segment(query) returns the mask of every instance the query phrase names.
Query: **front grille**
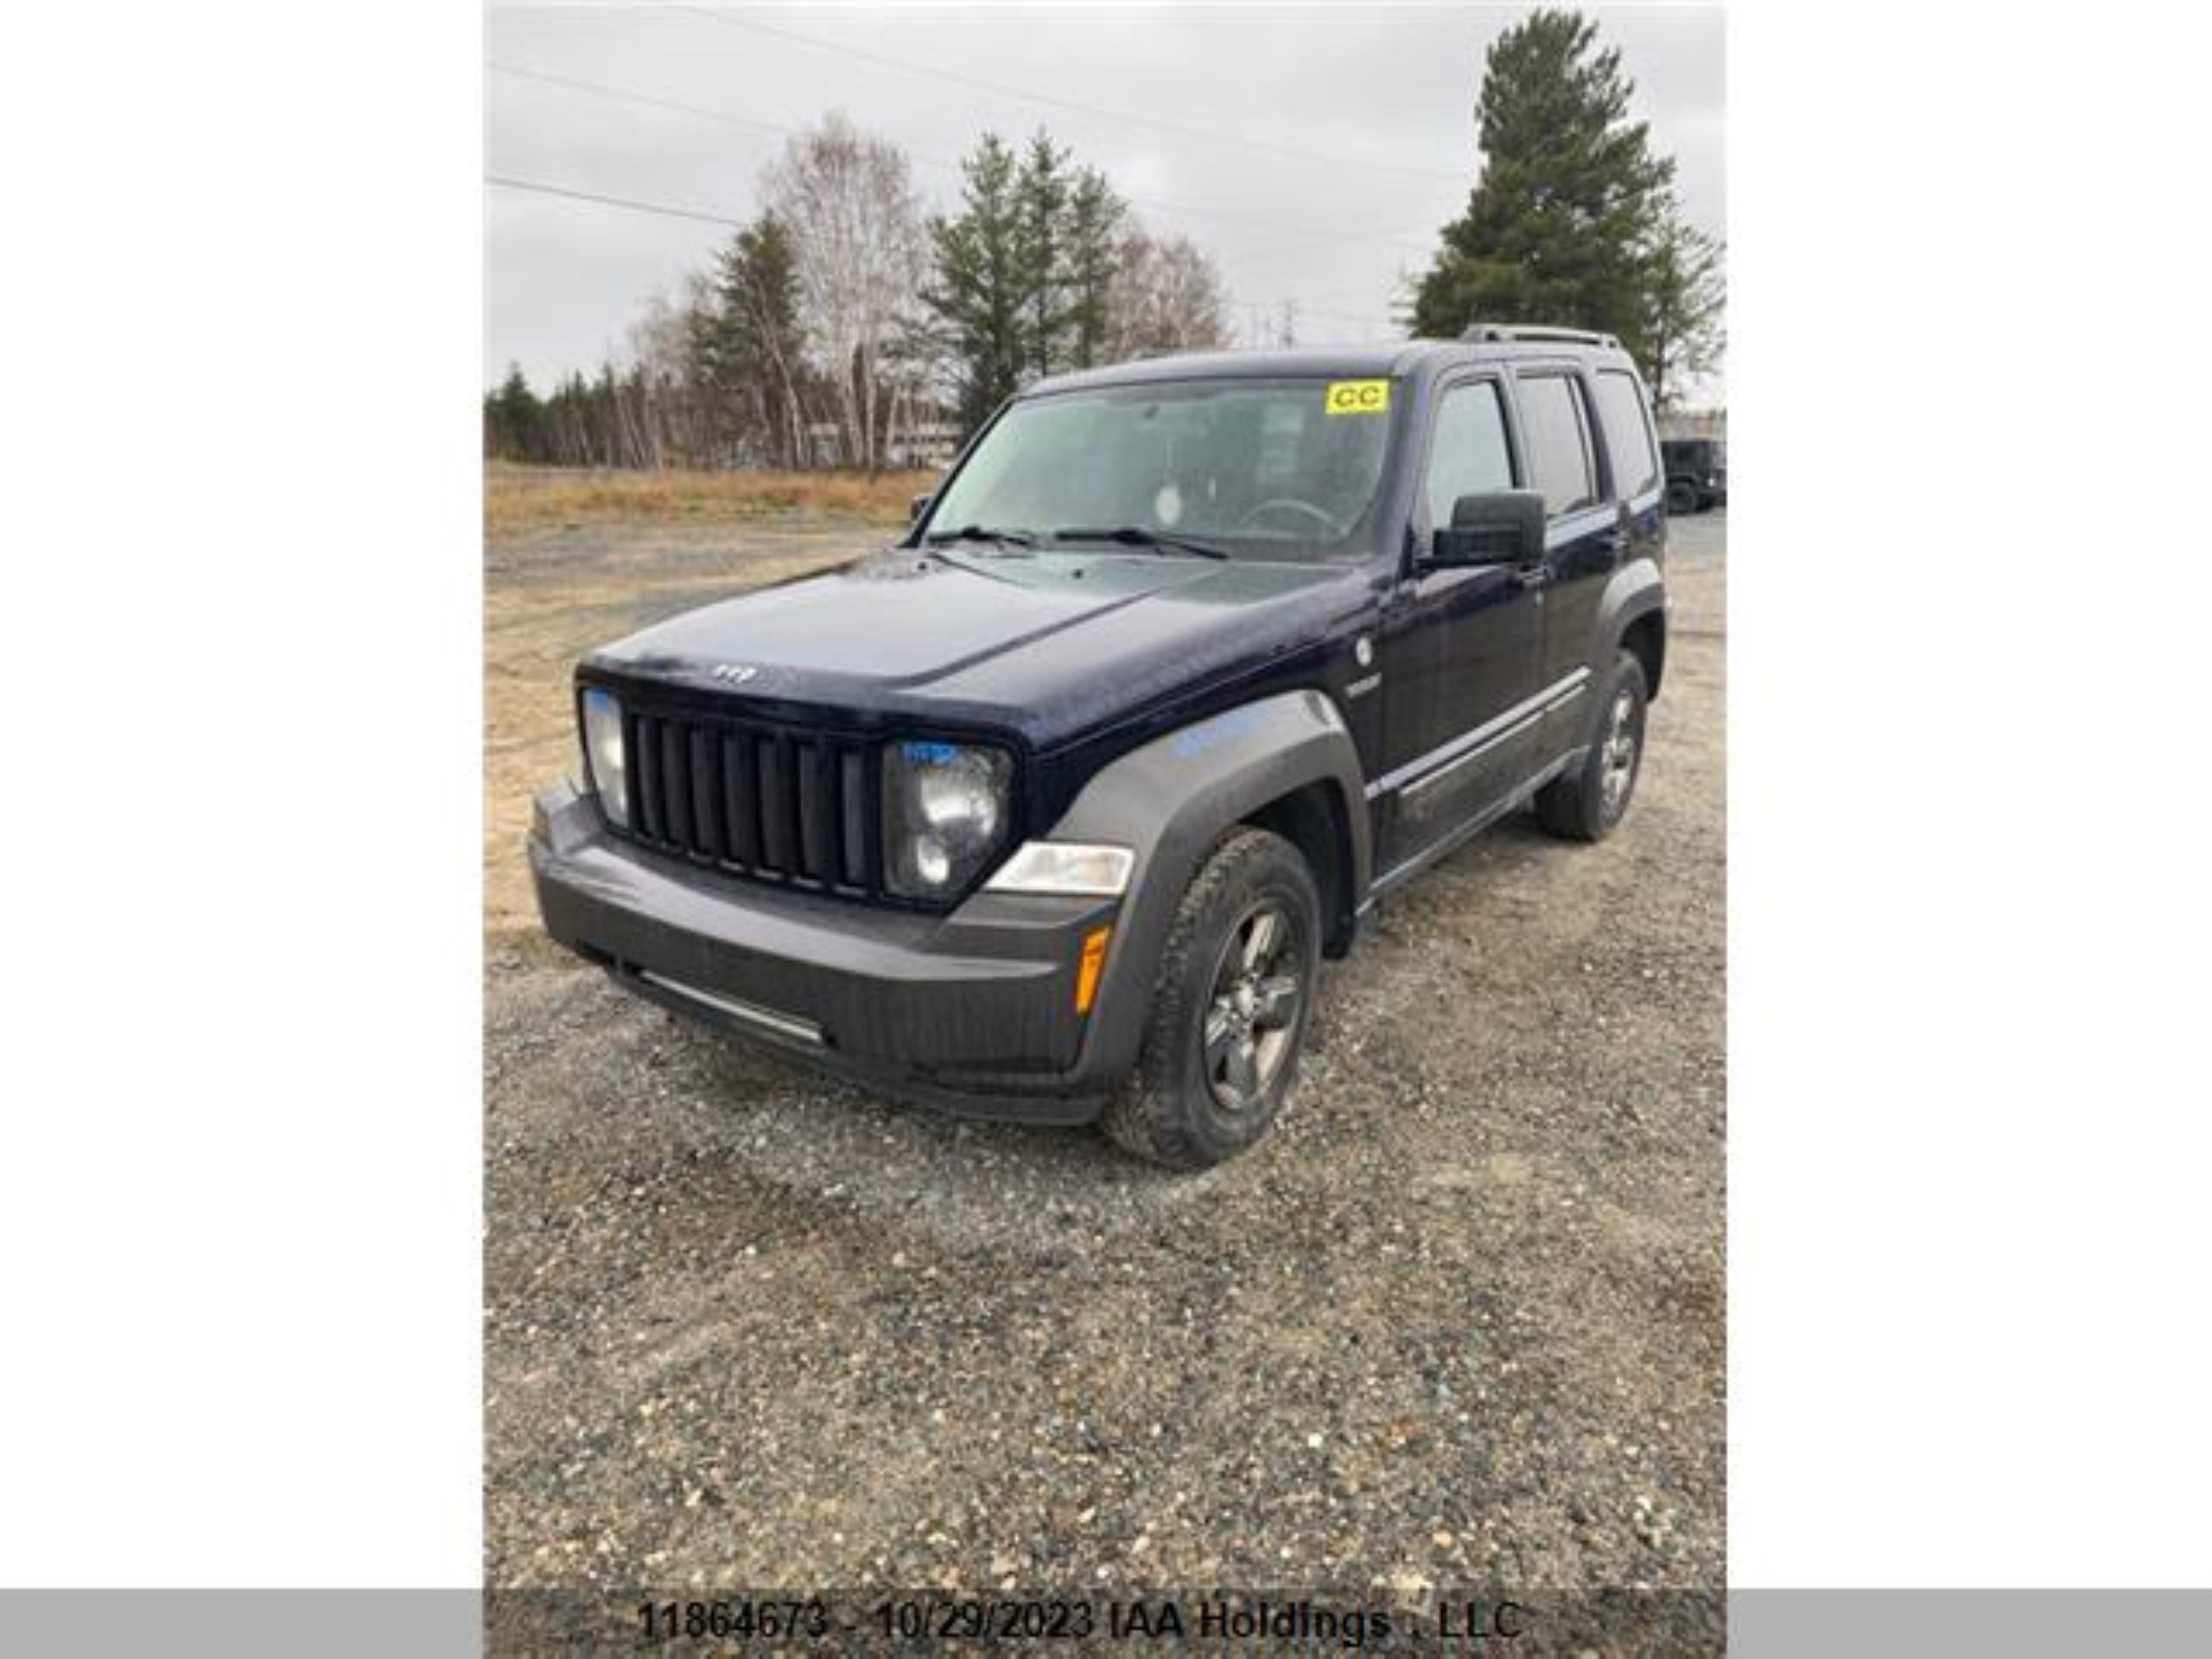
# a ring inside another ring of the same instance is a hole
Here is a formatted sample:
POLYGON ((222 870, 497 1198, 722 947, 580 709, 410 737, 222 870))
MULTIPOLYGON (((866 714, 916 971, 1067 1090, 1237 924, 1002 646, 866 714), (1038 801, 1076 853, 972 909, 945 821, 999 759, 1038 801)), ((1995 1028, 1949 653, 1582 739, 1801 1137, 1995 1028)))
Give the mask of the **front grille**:
POLYGON ((630 835, 648 844, 750 877, 868 896, 883 892, 879 767, 874 743, 739 721, 626 709, 624 715, 630 835))

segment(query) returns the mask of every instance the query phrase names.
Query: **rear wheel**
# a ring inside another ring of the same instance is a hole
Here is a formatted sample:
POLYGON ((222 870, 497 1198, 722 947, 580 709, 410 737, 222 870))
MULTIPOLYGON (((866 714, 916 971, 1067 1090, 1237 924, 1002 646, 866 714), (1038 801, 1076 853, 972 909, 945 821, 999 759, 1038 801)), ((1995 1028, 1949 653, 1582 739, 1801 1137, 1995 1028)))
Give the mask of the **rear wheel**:
POLYGON ((1547 831, 1564 838, 1596 842, 1609 834, 1624 815, 1640 772, 1647 712, 1647 690, 1642 665, 1633 652, 1618 652, 1611 672, 1601 690, 1602 701, 1599 728, 1580 765, 1541 788, 1535 799, 1538 817, 1547 831))
POLYGON ((1222 842, 1202 865, 1183 895, 1163 950, 1143 1047, 1136 1071, 1109 1106, 1103 1121, 1107 1135, 1127 1151, 1174 1168, 1198 1169, 1222 1161, 1255 1144, 1274 1122, 1292 1084, 1308 1023, 1318 973, 1320 917, 1317 887, 1304 858, 1288 841, 1268 831, 1240 827, 1222 842))

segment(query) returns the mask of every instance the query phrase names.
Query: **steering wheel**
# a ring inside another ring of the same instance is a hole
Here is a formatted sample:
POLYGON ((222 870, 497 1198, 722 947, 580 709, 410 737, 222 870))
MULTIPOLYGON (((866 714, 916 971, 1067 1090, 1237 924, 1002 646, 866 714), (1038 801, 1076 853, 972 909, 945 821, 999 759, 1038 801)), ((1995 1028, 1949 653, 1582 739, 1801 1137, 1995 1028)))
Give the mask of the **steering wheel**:
POLYGON ((1275 498, 1259 504, 1242 514, 1236 527, 1241 531, 1265 514, 1274 512, 1289 512, 1303 515, 1318 524, 1325 535, 1332 537, 1338 532, 1336 522, 1329 514, 1310 503, 1294 498, 1275 498))

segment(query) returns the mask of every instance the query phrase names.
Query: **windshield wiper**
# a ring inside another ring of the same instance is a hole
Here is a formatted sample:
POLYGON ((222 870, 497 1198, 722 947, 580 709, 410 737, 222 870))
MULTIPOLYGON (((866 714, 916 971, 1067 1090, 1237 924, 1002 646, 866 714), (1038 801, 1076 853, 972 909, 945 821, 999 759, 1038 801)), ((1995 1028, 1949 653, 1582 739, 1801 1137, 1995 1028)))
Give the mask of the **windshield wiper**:
POLYGON ((956 530, 931 532, 925 538, 927 544, 934 546, 964 541, 985 542, 1027 548, 1033 544, 1034 537, 1025 531, 989 527, 978 524, 969 524, 956 530))
POLYGON ((1217 560, 1228 560, 1231 555, 1224 549, 1207 542, 1156 532, 1141 526, 1128 525, 1107 529, 1065 528, 1052 532, 1055 543, 1076 541, 1103 542, 1161 551, 1176 550, 1217 560))

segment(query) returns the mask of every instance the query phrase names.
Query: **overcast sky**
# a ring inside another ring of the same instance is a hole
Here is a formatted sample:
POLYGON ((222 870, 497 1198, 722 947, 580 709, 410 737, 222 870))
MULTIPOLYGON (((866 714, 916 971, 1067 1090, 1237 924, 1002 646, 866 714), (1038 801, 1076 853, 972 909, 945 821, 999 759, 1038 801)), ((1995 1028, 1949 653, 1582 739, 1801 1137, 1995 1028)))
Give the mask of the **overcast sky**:
MULTIPOLYGON (((717 7, 721 22, 689 7, 499 6, 487 16, 487 173, 745 220, 759 211, 758 170, 796 130, 836 109, 906 150, 925 207, 948 210, 957 199, 957 162, 986 129, 1018 139, 1041 124, 1081 162, 1101 167, 1147 224, 1187 233, 1213 254, 1232 296, 1239 328, 1294 300, 1303 341, 1384 338, 1402 275, 1425 270, 1439 227, 1462 211, 1477 166, 1472 111, 1486 44, 1525 7, 717 7), (638 103, 510 72, 591 83, 638 103)), ((518 361, 539 387, 618 348, 645 300, 707 264, 730 233, 725 227, 488 186, 486 381, 518 361)), ((1725 223, 1723 18, 1718 7, 1594 8, 1604 41, 1619 46, 1656 149, 1678 159, 1681 196, 1694 223, 1718 235, 1725 223)))

